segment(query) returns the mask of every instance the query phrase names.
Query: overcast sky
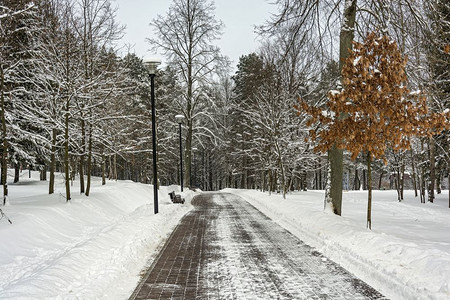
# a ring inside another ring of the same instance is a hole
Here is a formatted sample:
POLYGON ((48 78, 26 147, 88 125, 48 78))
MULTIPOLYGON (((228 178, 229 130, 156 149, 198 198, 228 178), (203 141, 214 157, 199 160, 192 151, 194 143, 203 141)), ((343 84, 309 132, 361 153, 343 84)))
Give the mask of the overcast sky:
MULTIPOLYGON (((240 56, 248 54, 256 50, 259 44, 254 30, 254 26, 263 24, 275 11, 276 7, 267 0, 215 0, 216 12, 216 19, 220 20, 225 24, 224 33, 221 39, 216 43, 221 49, 222 54, 227 55, 233 62, 233 67, 237 64, 240 56)), ((148 25, 158 14, 165 16, 172 1, 170 0, 115 0, 115 5, 119 7, 117 14, 117 18, 120 23, 126 26, 126 32, 122 42, 124 44, 131 44, 135 53, 140 57, 155 56, 150 50, 150 46, 145 40, 153 35, 153 29, 148 25)))

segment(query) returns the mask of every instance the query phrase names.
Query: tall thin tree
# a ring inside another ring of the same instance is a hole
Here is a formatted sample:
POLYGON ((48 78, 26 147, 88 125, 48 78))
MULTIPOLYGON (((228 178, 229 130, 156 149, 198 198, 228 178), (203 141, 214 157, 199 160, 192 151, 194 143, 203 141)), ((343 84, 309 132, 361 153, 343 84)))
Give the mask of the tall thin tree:
POLYGON ((212 44, 221 36, 222 22, 216 20, 214 12, 215 8, 213 2, 206 0, 174 0, 165 17, 160 15, 151 22, 157 38, 147 39, 155 50, 161 50, 168 60, 168 64, 177 72, 184 89, 180 98, 176 100, 181 113, 185 116, 186 123, 185 162, 186 186, 190 183, 193 138, 195 127, 195 119, 203 115, 198 106, 206 99, 201 87, 210 81, 210 77, 215 71, 215 67, 223 61, 218 48, 212 44))

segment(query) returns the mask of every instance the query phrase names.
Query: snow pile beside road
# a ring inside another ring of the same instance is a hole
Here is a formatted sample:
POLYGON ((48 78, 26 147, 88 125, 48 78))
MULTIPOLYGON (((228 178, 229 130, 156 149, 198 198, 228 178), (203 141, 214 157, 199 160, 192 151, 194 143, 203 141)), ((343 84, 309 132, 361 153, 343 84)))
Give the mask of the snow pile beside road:
POLYGON ((414 196, 412 191, 407 191, 404 202, 398 203, 395 191, 374 191, 373 199, 372 230, 366 230, 367 193, 358 191, 344 193, 343 202, 343 216, 339 217, 323 210, 323 191, 296 192, 288 195, 285 201, 279 194, 270 196, 266 193, 255 191, 227 189, 223 191, 241 196, 268 216, 297 236, 302 240, 368 283, 391 299, 450 299, 450 209, 448 209, 448 191, 443 192, 434 203, 421 204, 414 196))
POLYGON ((98 178, 94 178, 93 186, 90 197, 79 195, 77 184, 72 188, 73 199, 67 204, 61 193, 64 193, 63 182, 60 178, 54 195, 47 195, 47 182, 39 182, 39 174, 33 172, 33 179, 21 178, 20 184, 9 184, 10 206, 0 207, 12 221, 12 226, 4 219, 0 220, 0 299, 127 299, 139 281, 139 272, 147 265, 149 257, 154 257, 158 247, 178 223, 181 217, 193 207, 189 204, 194 194, 189 191, 184 193, 187 203, 183 205, 171 203, 167 193, 173 190, 179 191, 179 187, 161 187, 159 194, 159 213, 155 216, 153 205, 153 186, 124 181, 108 181, 104 187, 98 178))

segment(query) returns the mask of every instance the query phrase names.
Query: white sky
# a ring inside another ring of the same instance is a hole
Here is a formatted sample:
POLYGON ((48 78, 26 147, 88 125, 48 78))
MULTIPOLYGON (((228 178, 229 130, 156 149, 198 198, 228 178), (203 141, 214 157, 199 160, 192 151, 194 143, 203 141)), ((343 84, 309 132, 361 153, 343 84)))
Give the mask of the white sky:
MULTIPOLYGON (((221 21, 225 24, 224 33, 217 44, 221 49, 222 54, 227 55, 232 61, 234 67, 238 62, 240 56, 245 55, 257 50, 259 44, 257 36, 254 32, 254 26, 263 24, 276 10, 276 6, 272 4, 273 0, 215 0, 216 12, 216 19, 221 21)), ((130 52, 135 52, 139 57, 152 56, 156 55, 150 52, 150 46, 145 40, 153 35, 153 28, 148 25, 158 14, 165 16, 172 1, 168 0, 115 0, 115 4, 119 7, 117 14, 117 19, 121 24, 126 25, 126 32, 121 44, 130 44, 134 49, 130 52)))

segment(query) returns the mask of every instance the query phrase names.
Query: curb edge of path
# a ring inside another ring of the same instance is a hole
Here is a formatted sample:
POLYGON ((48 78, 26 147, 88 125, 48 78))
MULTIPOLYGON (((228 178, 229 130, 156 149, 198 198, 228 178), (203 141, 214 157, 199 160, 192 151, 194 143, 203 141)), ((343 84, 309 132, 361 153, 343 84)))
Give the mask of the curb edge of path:
MULTIPOLYGON (((165 240, 163 245, 156 248, 154 251, 158 253, 154 258, 150 266, 149 267, 145 266, 146 270, 145 274, 141 277, 138 284, 135 288, 133 292, 128 299, 129 300, 135 300, 139 292, 147 280, 151 272, 152 272, 158 261, 160 259, 168 245, 172 237, 175 233, 177 228, 181 225, 181 221, 186 215, 190 213, 191 212, 187 212, 179 221, 177 225, 173 228, 171 233, 169 234, 165 240)), ((193 200, 198 196, 196 196, 191 200, 193 200)))

